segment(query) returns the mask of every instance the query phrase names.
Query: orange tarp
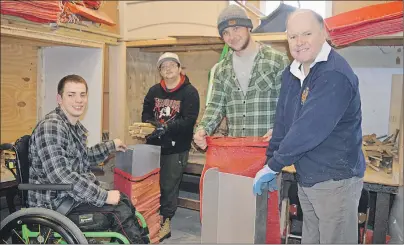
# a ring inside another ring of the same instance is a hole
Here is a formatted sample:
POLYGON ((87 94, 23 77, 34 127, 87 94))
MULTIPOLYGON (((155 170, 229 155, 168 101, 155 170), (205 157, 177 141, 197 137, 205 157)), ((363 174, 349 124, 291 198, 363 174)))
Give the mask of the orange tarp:
POLYGON ((72 13, 80 15, 94 22, 99 23, 105 24, 110 26, 114 26, 115 24, 113 20, 103 12, 98 10, 94 10, 80 5, 68 2, 66 2, 65 7, 67 7, 72 13))
POLYGON ((394 1, 381 4, 372 5, 343 13, 329 18, 325 19, 325 24, 331 40, 334 45, 338 46, 345 45, 364 39, 371 37, 397 33, 403 31, 403 5, 401 1, 394 1))

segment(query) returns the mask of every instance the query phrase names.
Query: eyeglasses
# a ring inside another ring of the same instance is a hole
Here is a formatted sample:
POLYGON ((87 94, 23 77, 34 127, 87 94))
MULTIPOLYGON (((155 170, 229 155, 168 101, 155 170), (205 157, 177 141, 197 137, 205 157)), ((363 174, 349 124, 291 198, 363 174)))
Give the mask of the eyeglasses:
POLYGON ((178 65, 176 64, 170 64, 168 65, 162 66, 160 67, 160 71, 164 71, 168 69, 172 69, 176 67, 178 67, 178 65))

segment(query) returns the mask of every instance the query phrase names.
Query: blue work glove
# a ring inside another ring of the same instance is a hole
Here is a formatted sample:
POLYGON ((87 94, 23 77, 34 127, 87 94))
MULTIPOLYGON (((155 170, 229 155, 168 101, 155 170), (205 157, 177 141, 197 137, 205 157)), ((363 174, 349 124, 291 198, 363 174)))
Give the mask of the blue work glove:
POLYGON ((167 133, 168 129, 166 124, 163 124, 159 122, 153 121, 147 121, 147 122, 152 124, 156 128, 150 135, 146 136, 147 141, 148 140, 159 139, 162 138, 160 137, 167 133))
POLYGON ((263 190, 267 189, 267 190, 271 192, 278 189, 276 182, 276 175, 277 173, 273 171, 269 168, 267 164, 265 164, 265 165, 261 170, 257 172, 255 178, 254 177, 253 191, 254 195, 261 195, 263 190))

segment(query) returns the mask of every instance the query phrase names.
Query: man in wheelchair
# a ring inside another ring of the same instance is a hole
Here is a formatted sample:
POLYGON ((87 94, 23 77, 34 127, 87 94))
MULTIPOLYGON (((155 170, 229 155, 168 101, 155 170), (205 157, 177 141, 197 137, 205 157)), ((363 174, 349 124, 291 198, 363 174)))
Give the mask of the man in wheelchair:
POLYGON ((72 184, 72 191, 41 190, 28 190, 28 206, 33 207, 40 207, 55 210, 67 216, 83 231, 98 231, 108 229, 122 234, 127 237, 130 243, 148 243, 147 239, 141 234, 141 228, 135 215, 135 209, 126 195, 116 190, 106 190, 101 187, 95 176, 90 170, 90 166, 96 165, 105 160, 112 153, 116 151, 125 151, 126 147, 120 139, 116 139, 101 143, 91 147, 87 147, 87 130, 79 121, 87 106, 88 94, 88 87, 86 81, 78 75, 68 75, 61 79, 57 88, 57 101, 59 106, 48 114, 38 123, 31 136, 29 143, 29 158, 31 165, 29 172, 29 184, 72 184))

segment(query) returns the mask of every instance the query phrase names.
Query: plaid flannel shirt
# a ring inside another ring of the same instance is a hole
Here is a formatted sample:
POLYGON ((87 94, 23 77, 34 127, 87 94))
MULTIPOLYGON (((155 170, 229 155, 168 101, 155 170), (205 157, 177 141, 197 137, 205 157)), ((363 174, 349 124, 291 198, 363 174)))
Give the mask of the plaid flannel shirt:
POLYGON ((245 96, 241 89, 235 73, 233 67, 232 51, 218 64, 215 73, 211 99, 208 103, 203 117, 196 130, 203 128, 208 135, 212 135, 224 116, 226 117, 229 130, 228 134, 233 137, 254 136, 264 136, 273 126, 275 118, 276 106, 280 92, 282 71, 289 65, 289 60, 286 55, 264 44, 260 44, 259 52, 255 58, 248 88, 245 96))
POLYGON ((68 195, 74 198, 77 204, 84 203, 88 203, 99 207, 104 205, 107 197, 107 191, 99 186, 99 182, 91 171, 89 166, 98 164, 106 159, 110 153, 115 151, 115 146, 113 141, 98 144, 89 148, 87 146, 87 131, 83 125, 78 121, 75 126, 71 124, 62 110, 58 107, 53 111, 46 115, 44 119, 40 121, 31 136, 29 148, 29 158, 31 162, 31 166, 29 172, 29 182, 33 184, 73 184, 73 190, 68 192, 64 191, 28 191, 28 202, 29 206, 38 207, 43 207, 55 210, 68 195))

